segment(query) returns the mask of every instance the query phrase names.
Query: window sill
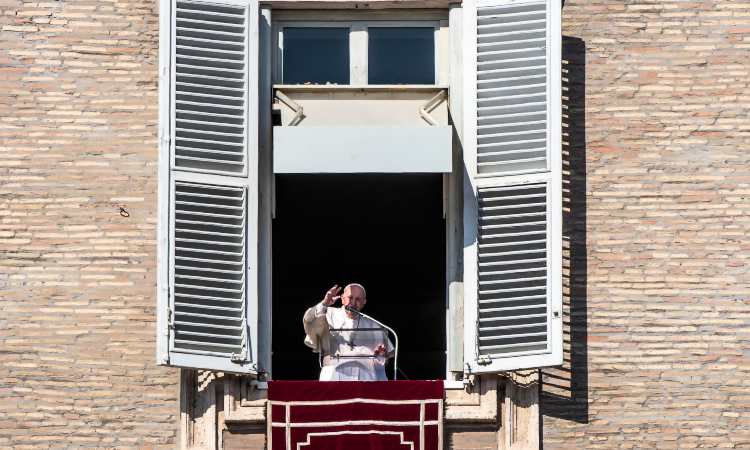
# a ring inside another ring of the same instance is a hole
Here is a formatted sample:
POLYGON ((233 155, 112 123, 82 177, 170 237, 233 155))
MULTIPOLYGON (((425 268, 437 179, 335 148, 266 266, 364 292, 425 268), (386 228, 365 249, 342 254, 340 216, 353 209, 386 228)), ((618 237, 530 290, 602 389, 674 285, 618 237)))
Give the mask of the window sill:
POLYGON ((359 85, 311 84, 307 85, 303 84, 274 84, 273 89, 289 92, 328 92, 332 91, 341 92, 423 92, 425 91, 430 92, 448 89, 448 85, 410 85, 406 84, 402 85, 359 85))
MULTIPOLYGON (((464 390, 465 388, 463 381, 457 380, 458 381, 450 380, 444 380, 444 389, 449 390, 453 390, 457 389, 464 390)), ((255 390, 268 390, 268 383, 263 381, 253 381, 255 380, 249 382, 255 390)))
MULTIPOLYGON (((475 383, 467 391, 461 382, 445 381, 445 422, 450 423, 495 423, 498 419, 498 399, 497 394, 498 378, 493 375, 478 376, 475 383)), ((225 378, 225 394, 224 401, 225 421, 232 423, 265 423, 267 403, 267 383, 243 380, 241 377, 229 376, 225 378)))

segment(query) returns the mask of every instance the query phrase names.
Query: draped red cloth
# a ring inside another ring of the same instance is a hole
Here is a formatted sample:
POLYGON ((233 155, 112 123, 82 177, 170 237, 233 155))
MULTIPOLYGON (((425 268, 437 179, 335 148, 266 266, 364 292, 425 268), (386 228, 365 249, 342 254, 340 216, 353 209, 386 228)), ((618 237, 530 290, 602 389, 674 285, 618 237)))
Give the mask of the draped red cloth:
POLYGON ((443 381, 331 382, 305 381, 271 381, 268 385, 268 398, 270 403, 269 432, 269 449, 274 450, 440 450, 442 443, 443 381))

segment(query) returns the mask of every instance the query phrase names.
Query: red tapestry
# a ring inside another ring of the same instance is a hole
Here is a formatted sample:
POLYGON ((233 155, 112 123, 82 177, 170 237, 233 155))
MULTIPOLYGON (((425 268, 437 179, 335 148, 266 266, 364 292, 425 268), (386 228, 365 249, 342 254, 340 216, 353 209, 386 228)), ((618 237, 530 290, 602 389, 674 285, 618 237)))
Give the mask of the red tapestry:
POLYGON ((442 446, 443 394, 443 381, 331 382, 303 381, 273 381, 268 383, 268 395, 270 410, 268 440, 270 450, 440 450, 442 446))

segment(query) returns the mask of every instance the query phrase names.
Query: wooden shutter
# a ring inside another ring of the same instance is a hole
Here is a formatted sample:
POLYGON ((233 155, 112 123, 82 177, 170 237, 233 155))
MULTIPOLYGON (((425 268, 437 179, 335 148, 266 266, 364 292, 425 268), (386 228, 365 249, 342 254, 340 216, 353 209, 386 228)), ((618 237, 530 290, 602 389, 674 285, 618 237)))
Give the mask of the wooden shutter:
POLYGON ((536 1, 495 0, 464 3, 464 57, 466 86, 464 155, 467 177, 464 208, 465 256, 465 353, 469 369, 476 373, 548 366, 562 364, 561 271, 561 210, 560 97, 560 0, 536 1))
POLYGON ((257 302, 257 187, 258 5, 256 1, 218 0, 165 0, 162 4, 160 64, 160 144, 159 303, 157 359, 160 364, 244 373, 255 371, 252 357, 256 352, 257 317, 252 317, 251 302, 257 302))

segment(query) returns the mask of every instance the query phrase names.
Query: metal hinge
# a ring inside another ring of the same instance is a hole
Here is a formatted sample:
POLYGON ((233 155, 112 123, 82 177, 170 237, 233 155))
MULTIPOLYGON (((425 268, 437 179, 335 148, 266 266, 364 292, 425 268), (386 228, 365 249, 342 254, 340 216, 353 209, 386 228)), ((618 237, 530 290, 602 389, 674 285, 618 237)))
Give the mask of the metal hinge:
POLYGON ((480 365, 487 365, 491 364, 492 360, 488 355, 480 355, 477 359, 477 364, 480 365))
POLYGON ((246 362, 247 360, 246 356, 243 354, 233 353, 230 358, 231 362, 241 364, 246 362))
POLYGON ((168 325, 169 329, 174 329, 174 311, 170 308, 169 307, 167 312, 168 314, 168 325))

